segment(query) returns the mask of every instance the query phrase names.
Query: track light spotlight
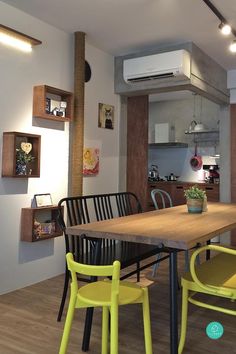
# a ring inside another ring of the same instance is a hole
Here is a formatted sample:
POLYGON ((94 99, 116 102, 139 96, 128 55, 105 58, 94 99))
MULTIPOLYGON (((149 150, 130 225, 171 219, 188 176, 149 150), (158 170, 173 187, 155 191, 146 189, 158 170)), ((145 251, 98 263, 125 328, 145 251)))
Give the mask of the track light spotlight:
POLYGON ((219 26, 220 31, 221 29, 222 34, 227 35, 229 35, 231 32, 231 26, 229 24, 221 22, 219 26))
POLYGON ((233 41, 230 46, 229 48, 231 52, 236 53, 236 39, 234 40, 233 41))

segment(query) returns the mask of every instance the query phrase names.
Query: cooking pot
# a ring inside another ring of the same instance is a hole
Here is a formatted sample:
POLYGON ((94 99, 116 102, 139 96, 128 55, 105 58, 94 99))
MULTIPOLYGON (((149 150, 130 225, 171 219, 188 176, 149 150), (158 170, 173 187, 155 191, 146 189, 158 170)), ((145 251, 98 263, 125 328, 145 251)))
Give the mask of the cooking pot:
POLYGON ((169 181, 176 181, 179 177, 180 176, 175 176, 172 172, 169 176, 165 176, 166 180, 169 181))
POLYGON ((195 153, 193 157, 191 157, 190 162, 190 164, 193 170, 200 170, 202 166, 202 157, 197 154, 197 143, 195 146, 195 153))

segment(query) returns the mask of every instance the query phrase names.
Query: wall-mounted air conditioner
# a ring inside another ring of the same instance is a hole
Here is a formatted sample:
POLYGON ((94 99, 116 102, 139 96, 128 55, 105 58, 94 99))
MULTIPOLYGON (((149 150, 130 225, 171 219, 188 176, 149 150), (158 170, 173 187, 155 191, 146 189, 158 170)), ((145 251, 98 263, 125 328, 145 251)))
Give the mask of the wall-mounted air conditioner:
POLYGON ((133 83, 143 81, 173 77, 179 80, 186 78, 190 78, 190 53, 185 50, 176 50, 178 51, 165 52, 136 58, 126 59, 123 62, 123 74, 124 80, 128 83, 133 83))

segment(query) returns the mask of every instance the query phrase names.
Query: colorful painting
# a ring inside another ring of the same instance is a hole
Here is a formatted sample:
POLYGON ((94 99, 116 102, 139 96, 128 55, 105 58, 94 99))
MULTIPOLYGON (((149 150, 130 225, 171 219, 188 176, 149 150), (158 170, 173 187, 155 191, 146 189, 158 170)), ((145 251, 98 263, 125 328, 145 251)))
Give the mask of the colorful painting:
POLYGON ((83 175, 86 176, 94 176, 98 174, 99 172, 99 149, 97 148, 84 148, 83 153, 83 175))
POLYGON ((98 122, 98 127, 109 129, 114 129, 114 106, 106 104, 100 103, 99 103, 98 122))

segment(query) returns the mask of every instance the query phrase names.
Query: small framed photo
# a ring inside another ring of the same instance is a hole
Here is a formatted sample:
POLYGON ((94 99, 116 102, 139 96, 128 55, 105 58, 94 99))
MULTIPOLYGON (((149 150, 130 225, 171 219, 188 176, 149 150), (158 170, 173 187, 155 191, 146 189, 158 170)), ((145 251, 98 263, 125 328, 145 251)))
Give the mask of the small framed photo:
POLYGON ((40 207, 51 206, 53 205, 52 202, 51 194, 49 193, 45 194, 38 194, 34 195, 35 203, 36 207, 40 207))
POLYGON ((114 129, 114 106, 102 103, 99 103, 98 108, 98 127, 108 129, 114 129))
POLYGON ((47 97, 46 98, 46 105, 45 110, 47 114, 50 114, 51 104, 51 99, 47 97))

